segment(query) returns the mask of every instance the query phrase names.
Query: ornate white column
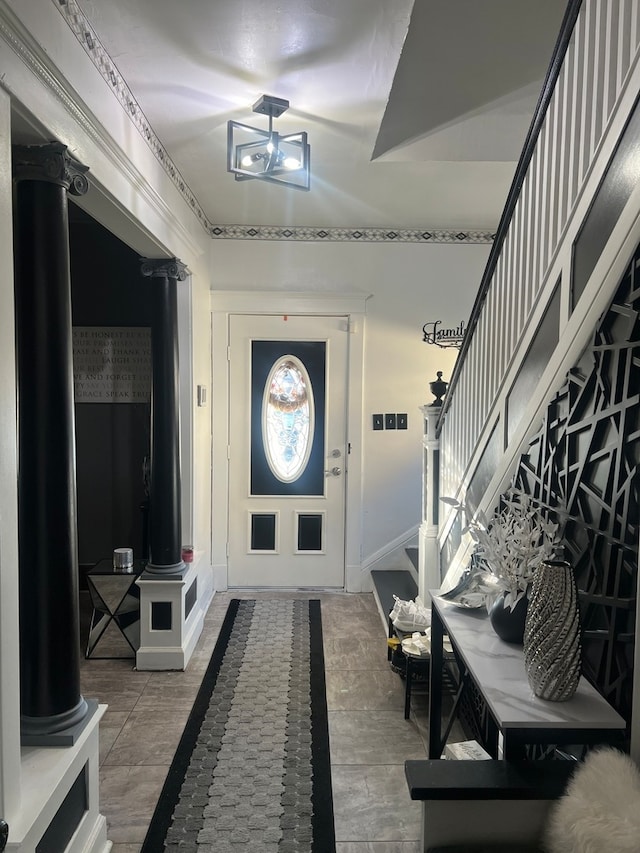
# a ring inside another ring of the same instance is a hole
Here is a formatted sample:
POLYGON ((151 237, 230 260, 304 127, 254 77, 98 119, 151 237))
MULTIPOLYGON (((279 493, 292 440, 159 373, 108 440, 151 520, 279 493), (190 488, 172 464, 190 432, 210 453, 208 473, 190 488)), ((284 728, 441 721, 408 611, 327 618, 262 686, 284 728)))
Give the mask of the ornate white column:
POLYGON ((442 380, 442 373, 438 371, 436 380, 430 383, 431 390, 436 398, 433 403, 421 407, 424 421, 423 442, 422 505, 422 520, 419 528, 418 557, 418 598, 423 605, 429 606, 431 602, 429 589, 437 589, 441 587, 440 558, 438 544, 439 506, 439 439, 436 435, 436 429, 442 406, 442 397, 446 391, 447 383, 442 380))

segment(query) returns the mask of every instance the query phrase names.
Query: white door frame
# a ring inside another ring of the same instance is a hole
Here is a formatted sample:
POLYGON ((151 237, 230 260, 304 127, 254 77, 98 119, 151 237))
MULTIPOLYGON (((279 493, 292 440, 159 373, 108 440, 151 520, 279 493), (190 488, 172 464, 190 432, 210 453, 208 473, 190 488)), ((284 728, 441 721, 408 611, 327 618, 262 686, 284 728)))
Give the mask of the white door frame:
POLYGON ((227 553, 228 511, 229 387, 227 361, 229 342, 229 315, 234 314, 281 314, 311 316, 328 315, 349 317, 350 341, 348 364, 348 441, 351 447, 346 488, 345 543, 345 590, 359 593, 363 588, 361 563, 363 407, 364 321, 368 295, 363 293, 308 293, 245 291, 211 291, 212 322, 212 512, 212 560, 214 575, 214 590, 226 590, 228 585, 228 557, 227 553))

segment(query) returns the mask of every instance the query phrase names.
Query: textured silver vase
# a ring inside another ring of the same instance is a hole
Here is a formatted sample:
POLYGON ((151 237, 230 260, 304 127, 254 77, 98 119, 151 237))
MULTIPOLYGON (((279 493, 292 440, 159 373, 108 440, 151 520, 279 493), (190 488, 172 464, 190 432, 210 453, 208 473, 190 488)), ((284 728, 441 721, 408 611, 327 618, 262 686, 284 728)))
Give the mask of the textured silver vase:
POLYGON ((571 565, 567 562, 550 560, 541 564, 536 571, 530 593, 523 645, 526 674, 535 695, 543 699, 553 701, 566 701, 573 696, 578 686, 581 672, 581 642, 580 621, 576 585, 571 565))

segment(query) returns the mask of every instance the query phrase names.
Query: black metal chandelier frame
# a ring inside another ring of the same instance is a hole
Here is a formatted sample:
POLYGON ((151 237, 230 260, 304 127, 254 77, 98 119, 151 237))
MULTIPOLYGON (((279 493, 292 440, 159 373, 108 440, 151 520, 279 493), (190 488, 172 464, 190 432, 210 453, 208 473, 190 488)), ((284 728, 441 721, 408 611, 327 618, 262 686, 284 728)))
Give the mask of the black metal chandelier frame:
POLYGON ((262 129, 229 120, 227 132, 227 168, 234 176, 236 181, 253 180, 262 180, 305 191, 310 190, 310 148, 305 131, 282 135, 273 129, 273 119, 278 117, 289 108, 289 101, 264 94, 253 106, 253 111, 268 116, 269 120, 268 129, 262 129))

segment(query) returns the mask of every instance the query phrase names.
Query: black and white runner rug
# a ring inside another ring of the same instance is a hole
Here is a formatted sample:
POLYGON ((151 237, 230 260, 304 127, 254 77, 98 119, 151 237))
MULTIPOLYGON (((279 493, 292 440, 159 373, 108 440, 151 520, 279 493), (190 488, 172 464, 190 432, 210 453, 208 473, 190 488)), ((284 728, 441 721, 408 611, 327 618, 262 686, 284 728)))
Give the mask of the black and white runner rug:
POLYGON ((320 602, 316 600, 232 600, 210 662, 171 767, 142 848, 142 853, 227 853, 245 851, 256 853, 330 853, 335 850, 320 602))

